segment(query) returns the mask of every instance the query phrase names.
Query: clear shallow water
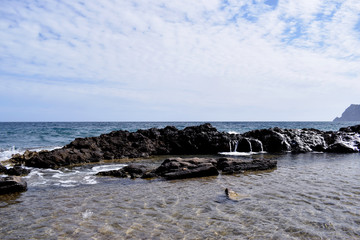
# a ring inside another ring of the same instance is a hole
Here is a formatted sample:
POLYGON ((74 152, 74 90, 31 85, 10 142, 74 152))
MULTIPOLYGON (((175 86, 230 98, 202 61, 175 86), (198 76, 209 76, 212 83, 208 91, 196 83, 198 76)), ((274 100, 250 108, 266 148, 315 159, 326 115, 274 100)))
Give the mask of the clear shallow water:
MULTIPOLYGON (((151 180, 135 180, 93 176, 97 171, 121 168, 124 162, 107 163, 54 170, 48 169, 33 169, 30 175, 25 178, 28 183, 28 191, 24 193, 0 196, 0 239, 360 239, 360 154, 322 154, 310 153, 277 155, 260 154, 248 156, 238 156, 242 158, 273 158, 278 160, 278 166, 276 170, 233 175, 221 175, 214 177, 173 181, 151 180), (224 193, 226 186, 244 196, 237 202, 227 200, 224 193)), ((44 123, 12 123, 7 128, 5 123, 0 123, 2 136, 1 145, 3 149, 15 147, 14 152, 28 148, 50 148, 67 144, 76 137, 94 136, 118 129, 133 131, 139 128, 162 127, 174 125, 180 128, 198 123, 116 123, 44 123)), ((312 127, 324 130, 336 130, 340 127, 357 124, 335 123, 238 123, 212 123, 221 131, 245 132, 252 129, 274 127, 295 128, 312 127)), ((156 158, 142 161, 143 164, 158 165, 163 159, 156 158)))
MULTIPOLYGON (((297 155, 287 154, 272 157, 278 158, 278 166, 276 170, 234 175, 220 175, 216 177, 172 181, 119 179, 107 177, 94 177, 93 183, 76 181, 83 178, 98 166, 85 166, 69 170, 55 171, 41 170, 48 173, 42 175, 47 182, 41 185, 35 175, 28 177, 29 191, 11 196, 0 196, 1 217, 0 222, 0 239, 182 239, 360 239, 360 158, 358 154, 301 154, 297 155), (227 186, 244 197, 236 202, 225 199, 224 190, 227 186), (72 186, 57 184, 62 180, 72 181, 72 186), (66 171, 78 171, 78 178, 66 173, 66 171), (58 178, 60 174, 65 178, 58 178)), ((262 158, 268 155, 258 155, 253 157, 262 158)))

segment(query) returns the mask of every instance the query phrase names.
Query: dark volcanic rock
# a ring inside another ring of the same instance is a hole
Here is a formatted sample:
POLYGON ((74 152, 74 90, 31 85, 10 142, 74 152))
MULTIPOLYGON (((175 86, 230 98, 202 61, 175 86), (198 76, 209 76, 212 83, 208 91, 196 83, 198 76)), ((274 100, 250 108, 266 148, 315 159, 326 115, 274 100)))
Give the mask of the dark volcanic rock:
POLYGON ((109 176, 127 178, 125 177, 138 178, 146 178, 161 177, 170 180, 177 179, 194 178, 210 176, 217 176, 219 173, 218 169, 227 174, 236 173, 246 171, 254 171, 271 169, 277 167, 277 161, 273 160, 243 160, 232 158, 221 158, 217 160, 210 158, 170 158, 163 161, 161 165, 156 169, 152 169, 146 166, 131 164, 121 169, 97 173, 98 176, 109 176))
POLYGON ((17 163, 23 163, 27 166, 43 168, 56 168, 62 166, 116 159, 146 157, 156 155, 212 155, 221 152, 235 151, 242 152, 260 152, 265 151, 270 153, 283 152, 301 153, 314 151, 333 152, 346 152, 344 147, 338 146, 341 143, 352 147, 354 153, 359 151, 360 139, 359 126, 349 127, 337 132, 325 132, 314 129, 284 129, 276 128, 255 130, 242 134, 231 134, 224 132, 219 132, 209 124, 205 124, 198 126, 188 127, 180 131, 174 127, 170 126, 160 129, 153 128, 146 130, 139 130, 136 132, 120 131, 116 131, 96 137, 78 138, 61 149, 50 151, 32 152, 28 151, 22 155, 15 155, 11 160, 17 163))
POLYGON ((21 176, 28 175, 30 172, 30 170, 23 168, 20 166, 15 166, 12 168, 7 169, 6 174, 9 175, 21 176))
POLYGON ((124 178, 128 177, 133 178, 150 178, 151 174, 154 169, 152 169, 144 165, 141 165, 131 164, 129 165, 117 170, 105 171, 97 173, 96 175, 101 176, 110 176, 124 178))
POLYGON ((6 173, 7 169, 6 167, 0 164, 0 173, 6 173))
POLYGON ((275 131, 277 130, 281 130, 276 128, 274 129, 264 129, 251 131, 244 134, 242 136, 249 137, 260 140, 262 143, 264 151, 271 152, 280 152, 289 151, 291 148, 285 137, 282 133, 275 131))
POLYGON ((27 189, 27 184, 24 180, 17 176, 11 176, 7 177, 0 177, 0 194, 6 194, 10 193, 26 191, 27 189))
POLYGON ((0 164, 0 173, 6 174, 9 175, 13 175, 17 176, 28 175, 30 172, 31 171, 20 166, 15 166, 12 168, 7 169, 6 167, 0 164))
POLYGON ((216 162, 216 159, 196 158, 185 159, 179 158, 171 158, 166 160, 154 171, 157 175, 165 178, 166 179, 179 179, 190 178, 210 176, 215 176, 219 174, 219 173, 215 166, 216 162))
POLYGON ((339 153, 355 153, 360 151, 356 148, 348 144, 342 142, 338 142, 331 145, 326 149, 326 152, 339 153))
POLYGON ((153 155, 161 155, 168 154, 172 155, 189 154, 216 154, 219 152, 227 151, 229 148, 228 142, 233 138, 227 133, 223 133, 219 132, 209 124, 205 124, 198 126, 188 127, 180 131, 174 127, 169 126, 162 129, 158 129, 138 130, 137 132, 119 131, 114 131, 108 134, 103 134, 98 137, 77 138, 72 142, 61 149, 57 149, 49 152, 45 151, 37 153, 33 153, 25 155, 15 156, 12 160, 16 162, 24 162, 26 166, 45 168, 53 168, 81 163, 98 162, 105 159, 108 160, 114 159, 147 157, 153 155))
POLYGON ((352 104, 341 114, 343 115, 339 118, 337 117, 332 121, 360 121, 360 105, 356 104, 352 104))
POLYGON ((345 132, 349 132, 360 133, 360 125, 354 125, 356 126, 352 126, 340 128, 339 132, 340 131, 345 132))
POLYGON ((245 171, 255 171, 272 169, 277 167, 277 161, 273 160, 244 160, 232 158, 220 158, 217 162, 217 166, 218 170, 220 170, 224 173, 230 174, 237 173, 245 171))

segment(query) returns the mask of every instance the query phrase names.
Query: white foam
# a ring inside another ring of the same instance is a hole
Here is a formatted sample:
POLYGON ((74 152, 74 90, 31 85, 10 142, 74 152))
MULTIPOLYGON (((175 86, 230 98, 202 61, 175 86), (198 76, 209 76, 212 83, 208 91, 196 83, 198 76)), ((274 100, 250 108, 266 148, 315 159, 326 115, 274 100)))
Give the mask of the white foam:
POLYGON ((91 210, 87 209, 86 211, 82 213, 82 217, 85 219, 90 218, 93 214, 93 212, 91 210))
POLYGON ((4 150, 0 150, 0 162, 8 160, 15 154, 25 154, 23 153, 27 150, 34 151, 38 152, 44 150, 51 151, 53 150, 63 148, 59 146, 53 147, 44 147, 40 148, 26 149, 19 149, 14 146, 12 147, 4 150))
POLYGON ((105 165, 97 166, 92 168, 92 171, 96 173, 102 171, 106 171, 117 170, 122 168, 127 165, 125 164, 113 164, 109 165, 105 165))
POLYGON ((219 152, 220 155, 235 156, 249 156, 253 154, 253 152, 219 152))
POLYGON ((81 185, 90 185, 97 184, 97 178, 95 174, 101 171, 107 171, 111 170, 120 169, 127 165, 123 164, 110 164, 108 165, 103 165, 97 166, 90 168, 86 168, 86 166, 81 167, 77 167, 73 169, 68 169, 66 168, 54 170, 55 169, 45 169, 31 168, 31 173, 25 177, 27 179, 29 186, 39 186, 43 185, 47 186, 70 187, 75 187, 81 185))
POLYGON ((263 151, 259 152, 219 152, 218 154, 222 155, 231 156, 248 156, 252 155, 261 154, 267 153, 266 151, 263 151))
POLYGON ((15 148, 15 146, 12 147, 6 150, 1 150, 0 153, 0 162, 3 161, 7 160, 11 158, 13 154, 17 154, 18 153, 22 154, 25 151, 20 151, 15 148))
POLYGON ((229 134, 241 134, 239 132, 233 131, 228 131, 229 134))

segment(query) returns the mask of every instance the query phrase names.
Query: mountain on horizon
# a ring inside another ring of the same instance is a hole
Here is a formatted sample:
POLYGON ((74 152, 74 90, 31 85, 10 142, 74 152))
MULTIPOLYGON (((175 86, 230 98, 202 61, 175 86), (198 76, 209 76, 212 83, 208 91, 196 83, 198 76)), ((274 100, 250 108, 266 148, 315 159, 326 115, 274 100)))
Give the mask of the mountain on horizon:
POLYGON ((340 118, 338 117, 337 117, 333 120, 334 122, 343 121, 360 121, 360 104, 351 104, 342 114, 340 118))

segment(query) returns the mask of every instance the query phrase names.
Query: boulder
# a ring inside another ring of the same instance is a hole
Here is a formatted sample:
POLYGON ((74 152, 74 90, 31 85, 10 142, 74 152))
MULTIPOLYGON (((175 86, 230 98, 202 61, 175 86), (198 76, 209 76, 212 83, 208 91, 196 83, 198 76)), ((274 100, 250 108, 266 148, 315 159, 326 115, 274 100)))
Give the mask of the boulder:
POLYGON ((0 165, 0 174, 3 173, 5 174, 7 172, 7 168, 1 164, 0 165))
POLYGON ((278 128, 273 128, 275 129, 268 129, 254 130, 243 134, 243 136, 252 138, 257 139, 262 142, 263 148, 264 151, 273 153, 276 152, 281 152, 288 151, 292 148, 283 134, 279 132, 277 132, 278 128))
POLYGON ((155 171, 156 174, 166 179, 179 179, 190 178, 210 176, 215 176, 219 174, 215 166, 216 162, 216 159, 200 158, 191 158, 187 159, 177 158, 169 158, 164 161, 155 171))
POLYGON ((27 189, 27 183, 21 178, 17 176, 11 176, 7 177, 0 177, 0 194, 6 194, 10 193, 26 191, 27 189))
POLYGON ((345 132, 349 132, 360 133, 360 125, 356 125, 354 126, 344 127, 339 129, 339 131, 345 132))
POLYGON ((105 171, 97 173, 96 175, 101 176, 110 176, 124 178, 130 177, 131 178, 150 178, 156 176, 154 173, 152 176, 152 172, 154 169, 147 167, 149 166, 141 165, 131 164, 129 165, 117 170, 105 171))
POLYGON ((6 173, 7 175, 24 176, 29 174, 31 170, 23 168, 24 167, 19 166, 15 166, 12 168, 7 169, 6 173))
POLYGON ((343 142, 339 142, 331 145, 326 149, 326 152, 335 153, 355 153, 359 152, 359 149, 343 142))
POLYGON ((12 175, 19 176, 28 175, 30 172, 31 171, 20 166, 15 166, 12 168, 7 168, 4 166, 0 164, 0 173, 2 173, 8 175, 12 175))
POLYGON ((277 167, 277 161, 275 160, 245 160, 234 158, 219 158, 217 162, 217 169, 222 171, 222 173, 229 174, 240 173, 246 171, 255 171, 272 169, 277 167))

